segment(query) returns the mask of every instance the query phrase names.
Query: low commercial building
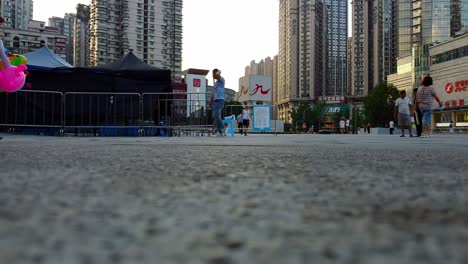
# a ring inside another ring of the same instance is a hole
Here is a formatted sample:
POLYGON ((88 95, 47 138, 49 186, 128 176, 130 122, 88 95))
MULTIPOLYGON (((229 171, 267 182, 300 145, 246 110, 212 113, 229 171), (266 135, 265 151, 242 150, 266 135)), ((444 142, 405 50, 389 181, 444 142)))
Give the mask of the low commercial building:
POLYGON ((430 60, 431 58, 430 74, 434 81, 434 86, 437 90, 437 93, 445 107, 442 111, 435 111, 433 116, 434 126, 447 126, 452 120, 457 128, 468 128, 468 34, 463 35, 438 45, 433 46, 429 48, 430 60))

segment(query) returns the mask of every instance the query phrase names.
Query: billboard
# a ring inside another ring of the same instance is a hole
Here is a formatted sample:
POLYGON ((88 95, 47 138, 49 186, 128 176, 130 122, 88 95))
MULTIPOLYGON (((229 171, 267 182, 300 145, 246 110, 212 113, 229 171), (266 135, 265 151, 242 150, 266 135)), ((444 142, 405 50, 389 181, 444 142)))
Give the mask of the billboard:
POLYGON ((259 131, 270 131, 271 127, 270 121, 271 117, 271 106, 263 105, 256 105, 258 106, 253 106, 253 116, 252 114, 253 122, 253 130, 258 132, 259 131))
POLYGON ((453 78, 445 78, 438 80, 434 78, 434 86, 436 89, 437 94, 443 103, 446 108, 459 107, 463 106, 468 105, 468 77, 464 76, 463 77, 453 78))
POLYGON ((206 93, 206 76, 202 75, 191 74, 187 74, 185 79, 187 86, 187 117, 189 117, 195 113, 200 113, 200 110, 206 110, 206 100, 207 102, 206 93))
POLYGON ((271 76, 250 75, 252 76, 245 76, 240 78, 239 83, 240 85, 239 90, 241 93, 239 100, 242 102, 250 101, 254 101, 271 102, 272 100, 272 80, 271 76))
POLYGON ((239 90, 240 94, 239 101, 241 102, 245 102, 249 101, 249 76, 244 76, 239 79, 239 90))

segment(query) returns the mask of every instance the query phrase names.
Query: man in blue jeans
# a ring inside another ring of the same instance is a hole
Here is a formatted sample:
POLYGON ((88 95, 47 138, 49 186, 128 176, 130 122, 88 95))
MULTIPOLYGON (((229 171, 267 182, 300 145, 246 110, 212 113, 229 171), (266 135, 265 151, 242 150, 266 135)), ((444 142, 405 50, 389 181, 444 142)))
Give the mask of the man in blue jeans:
POLYGON ((217 69, 212 70, 213 79, 215 80, 214 87, 214 93, 212 98, 213 106, 214 127, 216 132, 213 134, 216 136, 225 136, 224 130, 224 126, 221 115, 224 106, 225 94, 224 88, 225 90, 225 81, 223 77, 221 77, 221 71, 217 69))

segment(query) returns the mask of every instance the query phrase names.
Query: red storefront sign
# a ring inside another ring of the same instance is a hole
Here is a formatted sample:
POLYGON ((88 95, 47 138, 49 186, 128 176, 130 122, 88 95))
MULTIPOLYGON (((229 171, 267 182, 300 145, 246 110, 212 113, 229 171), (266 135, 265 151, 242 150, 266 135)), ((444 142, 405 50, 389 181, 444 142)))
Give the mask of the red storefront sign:
POLYGON ((466 92, 467 90, 468 84, 468 80, 463 80, 465 81, 458 81, 454 83, 447 83, 445 87, 445 91, 449 94, 453 93, 454 91, 455 93, 462 92, 466 92))

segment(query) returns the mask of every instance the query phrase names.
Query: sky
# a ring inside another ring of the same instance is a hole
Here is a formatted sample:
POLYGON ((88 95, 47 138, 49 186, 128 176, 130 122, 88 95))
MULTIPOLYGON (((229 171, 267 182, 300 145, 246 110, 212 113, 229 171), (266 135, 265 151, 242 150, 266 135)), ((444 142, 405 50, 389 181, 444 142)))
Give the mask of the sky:
MULTIPOLYGON (((278 52, 278 22, 279 0, 183 0, 183 35, 182 70, 193 68, 210 70, 217 68, 221 70, 226 82, 226 87, 238 91, 238 79, 244 75, 245 68, 253 59, 257 62, 269 56, 273 58, 278 52)), ((46 21, 53 16, 63 17, 65 13, 76 13, 76 7, 77 3, 90 4, 91 0, 34 0, 34 20, 46 21)), ((349 13, 348 18, 350 22, 351 17, 349 13)), ((210 81, 212 77, 208 76, 210 81)))

